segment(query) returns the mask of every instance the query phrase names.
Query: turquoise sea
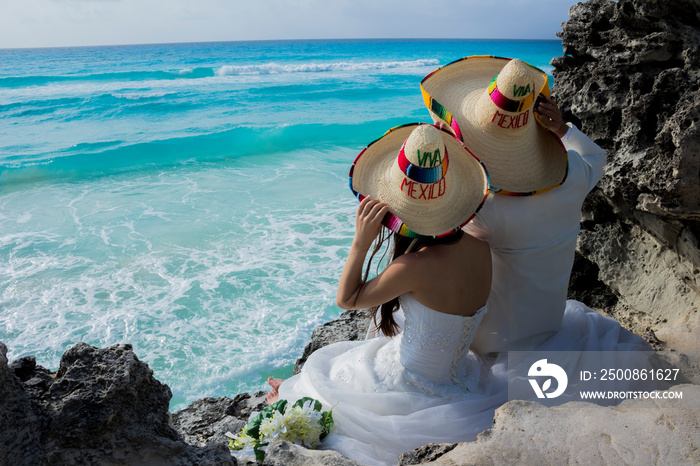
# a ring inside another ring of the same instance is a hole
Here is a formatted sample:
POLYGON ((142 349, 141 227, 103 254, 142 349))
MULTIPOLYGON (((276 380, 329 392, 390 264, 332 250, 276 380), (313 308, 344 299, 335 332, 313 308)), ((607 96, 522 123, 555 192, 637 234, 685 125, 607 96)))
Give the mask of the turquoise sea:
POLYGON ((563 54, 560 41, 402 40, 370 40, 199 43, 128 46, 0 50, 0 338, 8 347, 10 360, 32 353, 41 365, 56 370, 63 351, 81 340, 99 347, 131 342, 136 352, 173 391, 171 409, 179 410, 197 398, 225 396, 264 389, 267 376, 288 377, 315 327, 336 317, 342 312, 335 305, 336 284, 352 238, 356 203, 346 183, 350 164, 362 148, 396 124, 430 120, 418 89, 421 78, 440 66, 467 55, 491 55, 520 58, 550 73, 550 59, 563 54))

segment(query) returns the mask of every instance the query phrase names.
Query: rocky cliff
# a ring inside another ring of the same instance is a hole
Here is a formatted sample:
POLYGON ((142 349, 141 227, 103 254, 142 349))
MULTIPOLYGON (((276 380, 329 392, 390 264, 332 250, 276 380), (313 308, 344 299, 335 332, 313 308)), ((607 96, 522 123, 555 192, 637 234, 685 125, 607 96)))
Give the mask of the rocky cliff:
POLYGON ((579 254, 571 286, 571 295, 615 317, 630 329, 660 345, 678 349, 700 349, 700 251, 698 244, 700 235, 700 0, 593 0, 571 7, 569 21, 563 24, 561 36, 564 55, 553 60, 554 96, 568 117, 608 152, 609 158, 604 177, 584 205, 582 228, 577 247, 579 254))
MULTIPOLYGON (((232 398, 205 398, 174 414, 169 414, 170 388, 155 379, 149 367, 137 358, 128 344, 99 349, 80 342, 63 355, 58 371, 50 371, 37 365, 32 357, 23 357, 8 364, 5 345, 0 342, 0 466, 87 465, 151 465, 199 466, 235 465, 237 461, 229 455, 225 432, 239 432, 253 411, 260 411, 265 404, 265 393, 240 394, 232 398)), ((585 462, 627 464, 658 464, 662 458, 666 464, 698 464, 700 448, 698 409, 677 409, 670 402, 647 400, 629 400, 614 408, 605 408, 583 403, 570 403, 554 408, 546 408, 538 403, 515 401, 507 403, 497 410, 493 428, 481 433, 476 441, 457 444, 432 444, 402 455, 400 464, 509 464, 522 463, 553 464, 585 462)), ((272 446, 268 451, 264 466, 362 466, 333 451, 311 451, 285 442, 272 446)), ((326 325, 322 338, 328 342, 344 339, 348 330, 326 325)), ((684 392, 685 396, 700 402, 700 385, 681 385, 673 388, 684 392)), ((346 327, 362 328, 361 320, 350 321, 351 314, 346 314, 346 327)), ((686 374, 694 374, 694 384, 700 381, 700 364, 686 374)))
POLYGON ((6 346, 0 341, 0 466, 79 465, 133 465, 137 464, 160 465, 235 465, 224 444, 216 443, 202 447, 186 443, 170 422, 169 404, 171 393, 169 387, 156 380, 151 369, 137 358, 129 345, 117 345, 102 350, 80 342, 62 356, 58 371, 50 371, 37 365, 33 357, 27 356, 8 364, 6 346))

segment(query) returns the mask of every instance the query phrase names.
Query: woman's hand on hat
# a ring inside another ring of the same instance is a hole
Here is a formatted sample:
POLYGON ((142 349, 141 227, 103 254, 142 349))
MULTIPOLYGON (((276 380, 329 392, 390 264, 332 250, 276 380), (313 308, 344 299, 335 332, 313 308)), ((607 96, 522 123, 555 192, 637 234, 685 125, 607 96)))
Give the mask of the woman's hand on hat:
POLYGON ((564 121, 562 114, 554 100, 548 97, 547 97, 545 102, 540 102, 536 105, 535 110, 538 114, 537 117, 542 124, 548 129, 561 138, 565 135, 569 128, 564 121))
POLYGON ((389 212, 389 208, 388 204, 371 198, 368 196, 361 201, 357 211, 356 220, 356 230, 353 245, 359 249, 368 250, 382 228, 382 221, 385 215, 389 212))

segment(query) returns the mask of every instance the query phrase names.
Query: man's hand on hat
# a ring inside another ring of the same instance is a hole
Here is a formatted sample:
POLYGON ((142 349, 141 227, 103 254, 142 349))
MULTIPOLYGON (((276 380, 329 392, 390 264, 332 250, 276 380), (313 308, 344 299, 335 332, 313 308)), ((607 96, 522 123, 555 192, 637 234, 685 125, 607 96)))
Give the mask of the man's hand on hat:
POLYGON ((535 110, 537 113, 537 117, 542 124, 560 138, 565 135, 569 128, 563 120, 562 114, 554 100, 548 97, 547 97, 545 102, 540 102, 535 104, 535 110))

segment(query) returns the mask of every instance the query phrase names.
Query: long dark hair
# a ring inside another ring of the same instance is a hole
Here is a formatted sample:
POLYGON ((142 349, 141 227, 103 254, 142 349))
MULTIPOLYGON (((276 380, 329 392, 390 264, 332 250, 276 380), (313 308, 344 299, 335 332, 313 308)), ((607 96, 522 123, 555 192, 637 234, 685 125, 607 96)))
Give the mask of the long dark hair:
MULTIPOLYGON (((457 229, 451 234, 439 237, 425 236, 421 236, 417 238, 413 238, 402 236, 396 233, 390 234, 387 230, 383 228, 376 240, 364 273, 363 284, 366 283, 373 258, 382 248, 387 241, 391 238, 393 243, 392 261, 404 254, 420 250, 422 248, 439 244, 452 244, 457 242, 462 237, 463 233, 462 229, 457 229)), ((371 308, 372 320, 373 325, 387 337, 392 337, 398 334, 400 328, 393 317, 393 313, 399 309, 399 298, 397 297, 381 305, 371 308)), ((381 257, 380 262, 384 259, 389 248, 387 247, 381 257)))

